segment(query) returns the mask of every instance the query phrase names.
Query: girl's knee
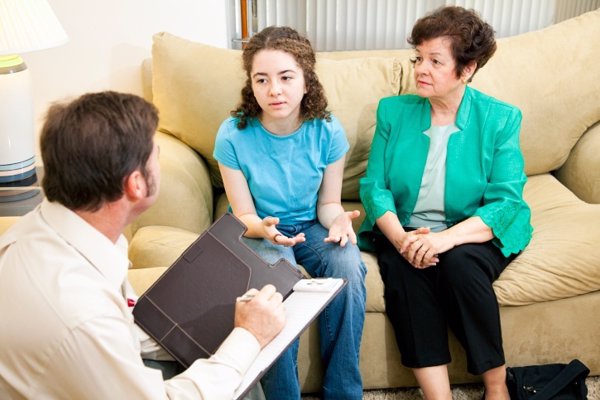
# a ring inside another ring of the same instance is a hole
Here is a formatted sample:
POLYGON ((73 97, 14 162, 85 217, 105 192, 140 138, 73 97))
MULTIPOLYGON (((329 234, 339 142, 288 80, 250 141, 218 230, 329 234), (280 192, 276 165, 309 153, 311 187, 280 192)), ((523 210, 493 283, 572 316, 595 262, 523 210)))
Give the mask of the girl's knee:
POLYGON ((360 255, 359 249, 345 248, 344 249, 331 257, 328 264, 330 271, 350 280, 353 279, 363 280, 366 273, 366 267, 360 255))

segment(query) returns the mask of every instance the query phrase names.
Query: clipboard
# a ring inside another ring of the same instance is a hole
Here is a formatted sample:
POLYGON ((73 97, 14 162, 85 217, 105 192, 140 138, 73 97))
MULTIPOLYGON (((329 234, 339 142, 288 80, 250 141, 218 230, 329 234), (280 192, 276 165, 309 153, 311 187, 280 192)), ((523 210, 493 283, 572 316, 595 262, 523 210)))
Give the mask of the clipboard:
POLYGON ((243 399, 279 357, 291 344, 294 340, 300 336, 324 309, 341 291, 346 286, 347 280, 340 278, 318 278, 316 279, 303 279, 296 284, 292 293, 284 302, 286 313, 286 323, 283 329, 268 345, 264 347, 246 373, 240 385, 232 397, 237 400, 243 399))
POLYGON ((149 289, 140 296, 133 310, 133 315, 136 323, 187 369, 197 358, 210 358, 234 328, 235 300, 251 288, 259 288, 272 283, 285 299, 290 295, 294 286, 303 276, 301 272, 284 258, 272 265, 268 264, 256 253, 241 241, 241 237, 246 230, 242 222, 229 212, 220 218, 194 242, 181 255, 149 289))

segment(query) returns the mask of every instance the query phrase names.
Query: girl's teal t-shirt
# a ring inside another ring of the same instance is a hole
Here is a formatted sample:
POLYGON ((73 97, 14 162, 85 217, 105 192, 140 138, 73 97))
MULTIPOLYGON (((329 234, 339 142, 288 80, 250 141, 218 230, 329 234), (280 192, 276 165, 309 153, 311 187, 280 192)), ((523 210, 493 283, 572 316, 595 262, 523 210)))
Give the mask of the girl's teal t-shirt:
POLYGON ((260 218, 268 216, 278 217, 281 224, 296 224, 302 222, 315 220, 317 216, 316 205, 325 169, 330 164, 340 159, 350 148, 342 127, 338 120, 332 116, 330 121, 319 119, 315 119, 304 122, 297 131, 285 136, 275 135, 266 130, 257 119, 250 119, 247 127, 242 130, 237 128, 238 119, 230 117, 221 124, 216 139, 213 155, 216 160, 227 167, 241 171, 247 180, 257 213, 260 218))

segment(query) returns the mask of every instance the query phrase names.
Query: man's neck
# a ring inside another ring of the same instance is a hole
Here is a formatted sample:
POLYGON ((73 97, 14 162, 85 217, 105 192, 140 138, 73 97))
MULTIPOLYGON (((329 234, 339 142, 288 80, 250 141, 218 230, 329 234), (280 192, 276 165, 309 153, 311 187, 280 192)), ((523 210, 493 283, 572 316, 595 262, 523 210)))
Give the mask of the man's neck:
POLYGON ((75 210, 75 213, 114 243, 116 243, 123 231, 125 227, 129 222, 128 218, 129 214, 129 210, 124 209, 124 207, 118 200, 117 202, 109 203, 102 205, 100 209, 95 211, 75 210))

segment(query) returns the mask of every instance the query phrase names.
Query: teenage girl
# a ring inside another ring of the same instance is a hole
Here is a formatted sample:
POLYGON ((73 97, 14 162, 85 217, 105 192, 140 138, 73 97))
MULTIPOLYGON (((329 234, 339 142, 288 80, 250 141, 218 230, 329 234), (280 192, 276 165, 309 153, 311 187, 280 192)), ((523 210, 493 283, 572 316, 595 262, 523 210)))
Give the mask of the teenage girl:
MULTIPOLYGON (((327 111, 327 101, 314 69, 315 53, 309 41, 289 27, 268 27, 252 37, 243 51, 243 64, 247 77, 240 104, 220 126, 214 152, 232 211, 247 227, 245 242, 270 263, 284 257, 294 264, 301 264, 312 277, 346 278, 348 284, 319 317, 321 355, 325 370, 322 393, 324 399, 362 399, 362 383, 359 368, 359 351, 365 312, 365 266, 361 259, 351 221, 359 215, 359 211, 345 211, 341 205, 341 192, 345 155, 349 147, 344 131, 337 119, 327 111)), ((281 357, 264 377, 262 383, 267 399, 300 399, 297 365, 298 340, 281 357)))

